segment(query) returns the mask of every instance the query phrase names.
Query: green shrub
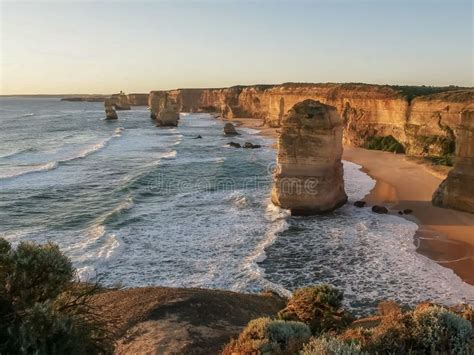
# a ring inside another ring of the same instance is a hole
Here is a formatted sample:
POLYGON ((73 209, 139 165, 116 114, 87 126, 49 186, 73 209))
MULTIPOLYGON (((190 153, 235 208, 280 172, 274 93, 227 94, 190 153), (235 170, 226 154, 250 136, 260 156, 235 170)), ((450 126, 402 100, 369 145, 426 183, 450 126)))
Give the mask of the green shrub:
POLYGON ((259 318, 249 322, 238 338, 231 341, 223 350, 223 354, 247 353, 278 354, 293 354, 298 352, 306 341, 310 338, 311 334, 310 329, 305 324, 298 322, 277 320, 273 320, 269 318, 259 318))
POLYGON ((436 165, 453 166, 454 162, 453 160, 454 160, 452 156, 426 156, 425 159, 436 165))
POLYGON ((469 342, 473 334, 472 324, 468 321, 442 307, 431 305, 424 305, 418 307, 411 313, 412 323, 411 331, 415 349, 422 351, 442 351, 458 354, 468 354, 469 342))
POLYGON ((431 155, 432 147, 433 145, 439 153, 440 156, 447 156, 455 154, 455 142, 454 138, 449 137, 445 136, 435 135, 429 136, 417 136, 416 138, 423 147, 423 152, 431 155))
POLYGON ((394 354, 406 354, 410 348, 411 341, 411 337, 409 329, 403 320, 401 313, 392 313, 385 316, 377 327, 370 330, 370 340, 364 345, 364 350, 371 352, 387 353, 394 354))
POLYGON ((360 346, 352 342, 348 343, 342 340, 332 337, 321 336, 323 337, 313 337, 304 347, 300 354, 301 355, 360 355, 364 354, 361 350, 360 346))
POLYGON ((96 319, 96 315, 90 301, 92 294, 98 289, 96 285, 80 284, 74 281, 75 271, 69 259, 61 253, 58 247, 51 243, 39 245, 22 241, 15 250, 6 240, 0 238, 0 354, 93 354, 113 352, 112 342, 102 326, 96 319))
POLYGON ((342 307, 343 293, 337 289, 325 284, 319 285, 302 288, 294 292, 293 296, 289 300, 286 308, 279 312, 279 318, 287 320, 296 320, 307 324, 315 335, 325 331, 339 329, 350 323, 350 316, 342 307))
POLYGON ((404 313, 400 312, 391 312, 381 317, 379 323, 368 329, 362 328, 356 328, 348 329, 338 336, 338 339, 360 345, 360 349, 369 353, 390 354, 423 354, 440 353, 466 355, 470 353, 470 344, 473 334, 473 328, 470 322, 445 308, 438 306, 425 304, 418 306, 415 310, 404 313))
POLYGON ((405 149, 403 145, 394 138, 394 137, 390 135, 382 137, 378 136, 375 136, 368 138, 364 146, 366 149, 386 151, 390 152, 401 153, 405 153, 405 149))

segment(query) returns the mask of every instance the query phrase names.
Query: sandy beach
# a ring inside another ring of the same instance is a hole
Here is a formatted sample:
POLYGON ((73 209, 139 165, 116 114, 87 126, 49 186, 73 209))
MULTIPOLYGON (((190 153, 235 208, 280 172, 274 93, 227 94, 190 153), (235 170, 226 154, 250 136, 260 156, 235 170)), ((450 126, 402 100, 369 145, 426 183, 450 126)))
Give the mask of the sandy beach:
MULTIPOLYGON (((376 186, 364 199, 369 205, 378 204, 387 206, 392 214, 398 214, 399 210, 410 209, 414 211, 410 214, 402 216, 420 225, 413 241, 419 253, 428 257, 442 265, 451 269, 467 283, 474 285, 474 214, 431 206, 432 195, 443 179, 439 171, 433 171, 423 163, 408 158, 403 155, 351 147, 344 147, 343 159, 361 165, 363 171, 376 180, 376 186)), ((246 119, 235 119, 234 122, 238 125, 260 130, 262 135, 276 137, 277 129, 263 126, 260 120, 250 118, 246 119)))

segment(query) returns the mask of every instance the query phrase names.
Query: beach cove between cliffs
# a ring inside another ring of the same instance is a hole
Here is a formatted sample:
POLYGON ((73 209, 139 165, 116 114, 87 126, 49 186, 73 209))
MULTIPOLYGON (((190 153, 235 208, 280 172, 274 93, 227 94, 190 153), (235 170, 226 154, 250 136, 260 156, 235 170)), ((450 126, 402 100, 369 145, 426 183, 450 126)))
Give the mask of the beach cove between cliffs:
MULTIPOLYGON (((416 223, 394 215, 376 215, 368 208, 358 209, 352 203, 363 198, 377 185, 357 164, 358 151, 351 151, 344 164, 344 178, 349 202, 343 207, 329 214, 311 217, 294 217, 270 204, 271 175, 275 160, 274 140, 265 128, 238 126, 239 136, 227 137, 223 135, 224 123, 208 114, 181 114, 179 127, 155 128, 145 107, 123 112, 115 122, 104 121, 102 103, 60 102, 54 99, 2 98, 1 118, 4 129, 0 141, 0 235, 11 241, 30 240, 38 242, 53 241, 70 257, 84 280, 98 277, 105 286, 139 287, 144 286, 201 287, 253 292, 270 288, 284 295, 304 285, 326 282, 344 290, 348 307, 370 311, 383 299, 393 299, 405 304, 413 304, 426 300, 443 303, 474 302, 474 287, 465 282, 450 269, 442 266, 417 252, 413 239, 418 227, 416 223), (260 149, 238 149, 228 146, 229 141, 262 145, 260 149)), ((377 177, 368 167, 369 175, 377 177)), ((236 120, 248 126, 244 120, 236 120)))

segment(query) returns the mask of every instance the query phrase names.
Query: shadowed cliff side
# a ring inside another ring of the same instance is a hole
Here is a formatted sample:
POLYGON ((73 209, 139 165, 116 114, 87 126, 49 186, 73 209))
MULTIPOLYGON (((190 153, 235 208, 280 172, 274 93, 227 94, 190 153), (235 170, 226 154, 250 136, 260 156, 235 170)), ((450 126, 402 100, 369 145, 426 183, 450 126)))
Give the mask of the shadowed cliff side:
POLYGON ((309 215, 327 212, 338 208, 348 200, 344 190, 343 167, 341 162, 342 150, 342 121, 335 108, 313 100, 306 100, 297 104, 282 118, 281 129, 278 140, 277 170, 274 177, 274 184, 272 192, 272 202, 286 209, 290 209, 293 215, 309 215))
POLYGON ((456 149, 456 162, 454 168, 449 172, 448 176, 441 184, 433 196, 433 204, 440 207, 448 207, 469 212, 474 213, 474 106, 469 110, 462 112, 461 117, 461 122, 457 130, 458 139, 456 149))

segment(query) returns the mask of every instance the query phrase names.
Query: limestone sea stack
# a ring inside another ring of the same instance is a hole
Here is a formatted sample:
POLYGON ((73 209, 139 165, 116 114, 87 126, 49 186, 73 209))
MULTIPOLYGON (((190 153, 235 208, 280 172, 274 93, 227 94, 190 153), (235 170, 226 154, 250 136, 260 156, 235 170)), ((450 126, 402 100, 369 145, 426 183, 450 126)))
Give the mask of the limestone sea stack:
POLYGON ((177 126, 179 118, 179 104, 174 96, 165 91, 152 91, 149 98, 149 102, 151 114, 151 118, 155 119, 157 126, 177 126))
POLYGON ((106 100, 105 98, 104 104, 106 115, 106 119, 111 120, 118 119, 118 117, 115 109, 114 100, 107 98, 106 100))
POLYGON ((447 177, 441 184, 434 194, 432 202, 435 206, 451 208, 474 213, 474 107, 467 109, 461 113, 461 123, 457 129, 456 150, 456 159, 454 167, 449 173, 447 177))
POLYGON ((282 117, 278 143, 277 167, 274 177, 274 183, 272 193, 272 202, 277 205, 290 210, 292 215, 312 215, 331 211, 345 204, 348 199, 344 189, 343 166, 341 161, 342 151, 342 136, 343 122, 335 107, 329 106, 317 101, 309 99, 296 104, 282 117))
POLYGON ((111 95, 111 98, 114 104, 116 110, 130 110, 131 108, 127 95, 121 91, 119 94, 115 94, 111 95))

